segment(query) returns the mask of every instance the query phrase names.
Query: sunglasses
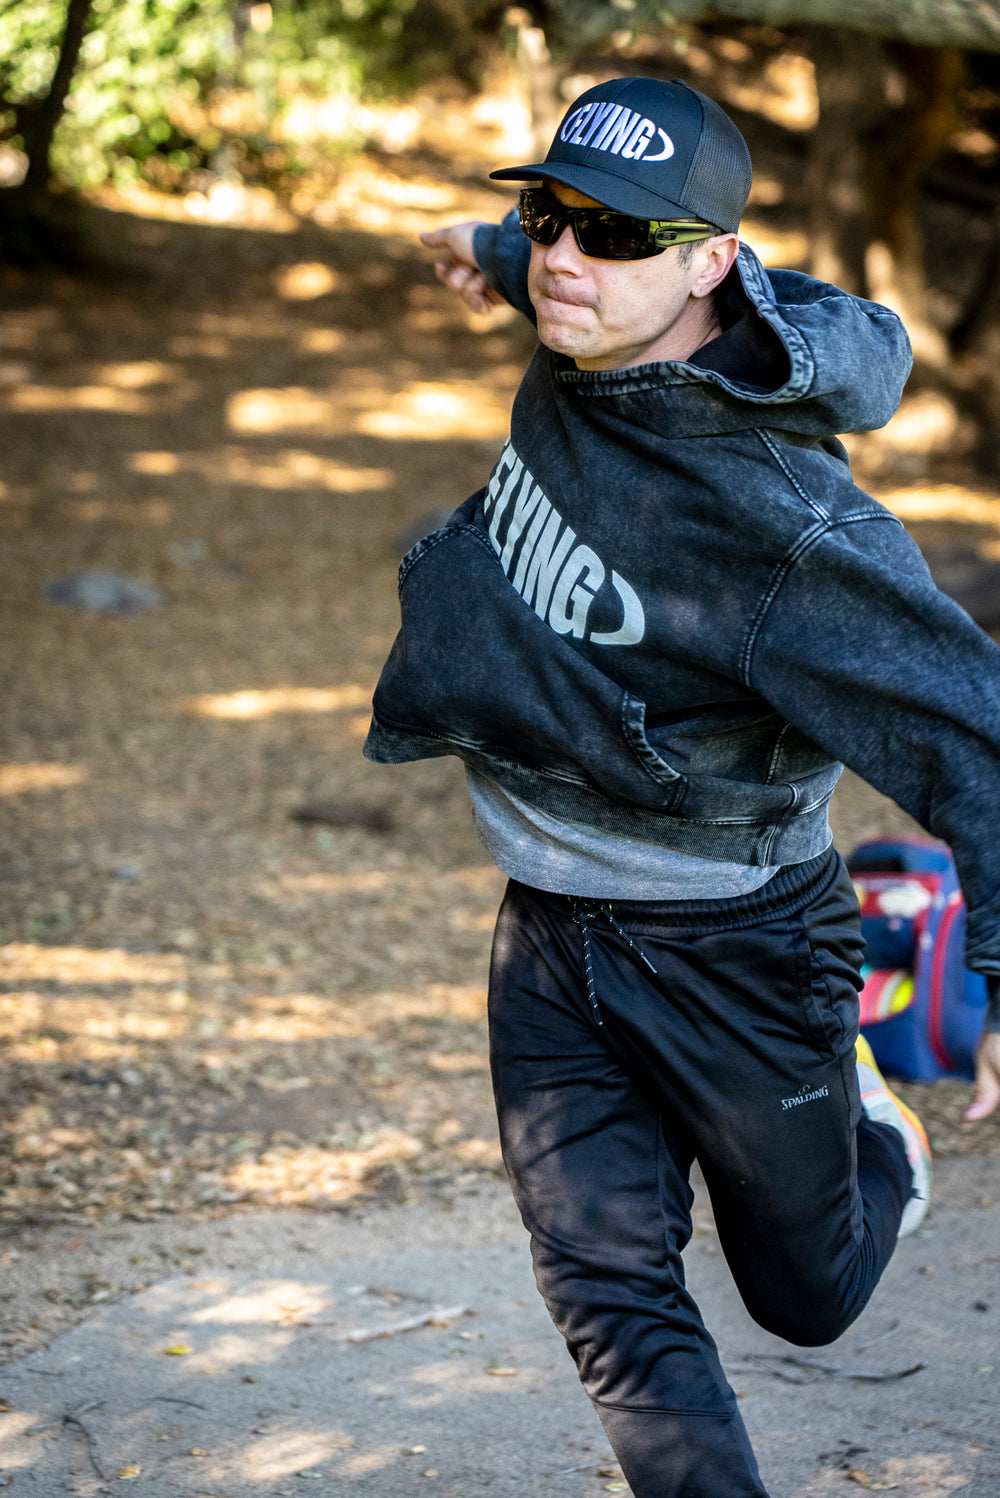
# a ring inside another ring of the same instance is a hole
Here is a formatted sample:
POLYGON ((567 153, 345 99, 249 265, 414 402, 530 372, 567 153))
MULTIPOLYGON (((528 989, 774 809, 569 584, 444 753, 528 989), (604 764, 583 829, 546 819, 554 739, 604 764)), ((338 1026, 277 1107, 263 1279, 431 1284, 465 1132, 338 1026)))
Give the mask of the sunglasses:
POLYGON ((711 225, 695 220, 650 220, 599 208, 569 208, 543 186, 523 188, 520 193, 519 212, 521 228, 530 240, 541 245, 551 245, 560 237, 567 224, 571 225, 578 249, 584 256, 613 260, 638 260, 657 255, 671 247, 712 237, 717 232, 711 225))

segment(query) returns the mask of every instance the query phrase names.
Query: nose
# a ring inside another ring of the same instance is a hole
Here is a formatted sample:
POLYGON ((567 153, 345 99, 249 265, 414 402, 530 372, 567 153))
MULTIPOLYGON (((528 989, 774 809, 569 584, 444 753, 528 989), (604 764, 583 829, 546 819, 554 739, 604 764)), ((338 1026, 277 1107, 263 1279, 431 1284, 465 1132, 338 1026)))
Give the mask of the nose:
POLYGON ((544 258, 546 269, 554 273, 581 275, 586 269, 583 257, 576 243, 571 225, 567 223, 561 234, 550 246, 545 247, 544 258))

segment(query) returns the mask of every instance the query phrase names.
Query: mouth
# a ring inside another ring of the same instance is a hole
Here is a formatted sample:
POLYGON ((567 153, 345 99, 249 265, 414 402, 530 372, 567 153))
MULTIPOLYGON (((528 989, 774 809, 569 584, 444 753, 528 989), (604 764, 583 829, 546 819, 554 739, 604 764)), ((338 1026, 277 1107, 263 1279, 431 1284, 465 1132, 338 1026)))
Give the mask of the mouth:
POLYGON ((592 309, 593 305, 591 300, 570 294, 557 288, 546 285, 540 285, 537 289, 539 297, 547 301, 560 305, 592 309))

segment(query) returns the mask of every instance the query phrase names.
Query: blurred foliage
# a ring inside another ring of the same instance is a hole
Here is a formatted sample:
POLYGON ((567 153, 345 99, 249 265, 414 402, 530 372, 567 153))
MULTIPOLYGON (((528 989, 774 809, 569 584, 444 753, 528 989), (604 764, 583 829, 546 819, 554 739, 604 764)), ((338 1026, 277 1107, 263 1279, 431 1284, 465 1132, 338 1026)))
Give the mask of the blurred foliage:
MULTIPOLYGON (((231 160, 265 156, 294 104, 304 96, 343 103, 340 148, 360 144, 350 122, 350 104, 362 91, 369 97, 400 92, 430 78, 451 75, 474 87, 491 38, 497 35, 506 6, 485 0, 271 0, 94 0, 92 17, 50 156, 51 171, 65 184, 86 189, 109 180, 122 183, 141 175, 164 187, 178 184, 193 170, 231 160)), ((55 0, 9 0, 0 6, 0 142, 23 149, 25 116, 44 102, 56 67, 68 6, 55 0)))
MULTIPOLYGON (((473 92, 503 45, 511 46, 518 26, 540 26, 558 67, 588 48, 626 47, 640 37, 677 35, 677 12, 702 7, 701 0, 537 0, 512 7, 502 0, 167 0, 93 0, 72 83, 47 159, 55 179, 78 189, 143 177, 162 189, 183 187, 199 169, 253 171, 279 161, 282 171, 295 170, 304 152, 353 150, 365 143, 355 102, 402 95, 424 83, 453 79, 473 92), (317 130, 316 114, 302 107, 309 99, 326 105, 326 126, 317 130)), ((43 110, 56 69, 69 9, 68 0, 0 0, 0 144, 31 153, 30 124, 43 110)), ((739 0, 745 7, 766 9, 774 0, 739 0)), ((832 9, 854 0, 827 0, 832 9)), ((943 12, 957 0, 940 0, 943 12)))

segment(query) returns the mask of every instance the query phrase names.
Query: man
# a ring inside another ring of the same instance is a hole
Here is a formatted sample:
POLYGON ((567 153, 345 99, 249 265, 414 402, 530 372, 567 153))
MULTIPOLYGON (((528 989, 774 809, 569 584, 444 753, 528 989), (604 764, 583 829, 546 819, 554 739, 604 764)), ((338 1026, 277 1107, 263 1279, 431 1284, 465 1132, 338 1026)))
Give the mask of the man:
POLYGON ((751 181, 746 143, 718 105, 685 85, 632 77, 591 88, 569 110, 544 161, 492 174, 532 183, 502 226, 462 224, 423 237, 440 254, 438 276, 480 310, 500 295, 537 321, 540 343, 514 404, 511 435, 486 486, 406 556, 400 574, 402 629, 379 683, 366 753, 386 763, 452 752, 464 758, 481 840, 511 880, 497 925, 490 985, 491 1056, 505 1161, 532 1244, 536 1278, 637 1498, 766 1498, 734 1398, 683 1276, 680 1253, 690 1235, 688 1171, 697 1158, 709 1188, 721 1243, 748 1309, 762 1325, 802 1345, 832 1341, 862 1311, 897 1241, 925 1211, 930 1163, 921 1125, 888 1091, 856 1031, 861 945, 853 889, 831 845, 826 806, 844 760, 954 847, 969 909, 967 956, 992 984, 970 1119, 985 1117, 1000 1100, 1000 843, 994 828, 1000 777, 1000 651, 934 584, 898 521, 853 485, 837 432, 882 426, 895 409, 910 362, 905 335, 893 313, 791 272, 766 273, 736 235, 751 181))

